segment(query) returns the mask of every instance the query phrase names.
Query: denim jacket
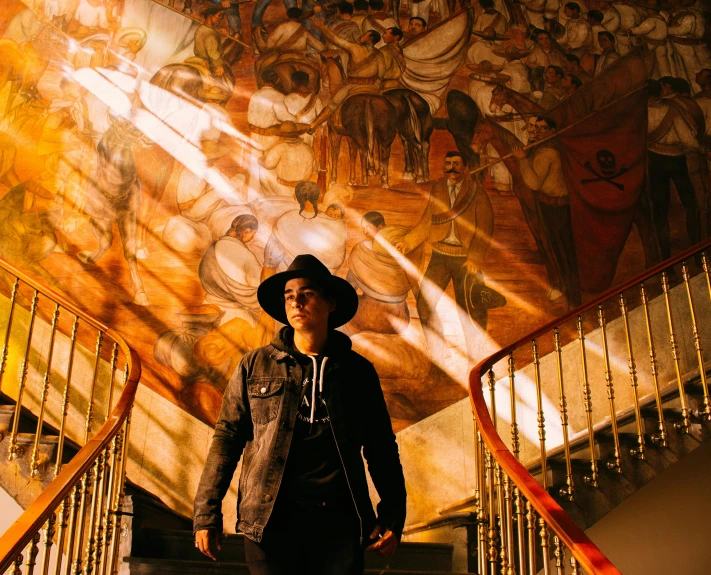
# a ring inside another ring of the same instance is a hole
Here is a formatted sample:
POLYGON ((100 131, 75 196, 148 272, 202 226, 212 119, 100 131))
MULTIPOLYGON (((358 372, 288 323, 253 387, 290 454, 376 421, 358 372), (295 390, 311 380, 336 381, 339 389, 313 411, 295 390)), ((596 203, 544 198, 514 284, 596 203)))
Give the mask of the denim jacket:
MULTIPOLYGON (((256 542, 261 541, 263 531, 272 511, 281 482, 294 428, 301 388, 302 367, 288 351, 287 338, 292 338, 293 328, 285 327, 277 335, 271 344, 254 350, 245 355, 228 384, 194 505, 194 530, 213 528, 222 530, 221 504, 230 484, 239 459, 243 457, 237 504, 237 529, 256 542)), ((350 491, 360 521, 361 542, 377 523, 400 536, 405 522, 406 500, 405 483, 394 434, 377 373, 370 362, 352 350, 350 338, 333 330, 329 335, 328 360, 324 375, 323 395, 350 491), (367 461, 369 473, 380 498, 376 517, 369 495, 363 458, 367 461)))

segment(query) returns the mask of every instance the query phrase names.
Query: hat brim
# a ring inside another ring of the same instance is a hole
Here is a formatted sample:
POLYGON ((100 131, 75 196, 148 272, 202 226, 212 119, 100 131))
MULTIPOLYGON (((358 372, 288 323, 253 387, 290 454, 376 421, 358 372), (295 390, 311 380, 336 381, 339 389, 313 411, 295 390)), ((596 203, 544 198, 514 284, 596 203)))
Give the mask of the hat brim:
POLYGON ((302 278, 313 279, 325 286, 329 293, 336 300, 336 309, 329 315, 329 328, 334 329, 348 323, 354 316, 358 307, 358 296, 352 285, 344 279, 334 275, 303 270, 289 270, 278 273, 262 282, 258 288, 257 293, 258 302, 264 311, 274 319, 289 326, 284 300, 284 291, 286 283, 291 279, 302 278))
POLYGON ((497 33, 493 36, 484 34, 483 32, 473 31, 472 34, 482 39, 489 41, 500 41, 509 40, 511 37, 500 35, 497 33))
POLYGON ((298 137, 306 133, 310 128, 310 124, 302 123, 296 123, 296 129, 292 131, 293 130, 281 130, 279 126, 274 127, 270 127, 266 129, 269 135, 287 138, 293 138, 298 137))
POLYGON ((491 76, 485 76, 477 73, 473 73, 469 75, 469 79, 477 80, 485 83, 494 84, 503 84, 511 80, 511 76, 500 74, 495 74, 491 76))
POLYGON ((504 65, 493 65, 486 69, 481 67, 480 65, 467 63, 466 66, 469 69, 477 73, 496 73, 504 69, 504 65))

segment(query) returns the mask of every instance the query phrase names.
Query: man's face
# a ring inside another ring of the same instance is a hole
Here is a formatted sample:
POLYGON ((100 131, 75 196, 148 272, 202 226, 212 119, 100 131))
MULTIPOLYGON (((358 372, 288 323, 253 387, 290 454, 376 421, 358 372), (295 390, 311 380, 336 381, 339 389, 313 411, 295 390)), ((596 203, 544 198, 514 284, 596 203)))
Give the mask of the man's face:
POLYGON ((561 87, 565 89, 566 90, 572 90, 575 88, 574 87, 572 83, 572 79, 570 75, 566 75, 561 82, 561 87))
POLYGON ((444 161, 444 170, 447 175, 449 180, 456 183, 462 180, 465 167, 464 161, 461 156, 452 156, 450 157, 446 157, 444 161))
POLYGON ((419 20, 411 20, 409 23, 408 31, 411 35, 416 36, 422 34, 424 31, 424 27, 419 20))
POLYGON ((551 45, 551 41, 549 36, 546 34, 539 34, 537 38, 537 41, 540 47, 546 50, 550 49, 551 45))
POLYGON ((529 119, 526 127, 528 135, 529 143, 535 141, 537 132, 536 121, 537 121, 535 116, 530 118, 529 119))
POLYGON ((541 140, 553 134, 553 131, 550 129, 545 121, 536 121, 536 139, 541 140))
POLYGON ((598 41, 600 46, 603 51, 606 51, 612 48, 612 43, 608 37, 604 35, 599 35, 598 37, 598 41))
POLYGON ((663 97, 673 95, 674 91, 670 85, 665 83, 661 83, 662 91, 662 95, 663 97))
POLYGON ((563 63, 563 67, 567 74, 573 74, 576 70, 576 63, 565 59, 563 63))
POLYGON ((396 43, 397 43, 397 38, 392 34, 391 30, 387 29, 386 29, 384 33, 382 35, 382 40, 385 44, 396 43))
POLYGON ((245 244, 251 241, 255 236, 257 232, 257 229, 245 229, 247 230, 243 230, 240 234, 240 240, 245 244))
POLYGON ((221 18, 221 13, 217 13, 217 14, 210 15, 205 21, 206 24, 211 27, 215 27, 218 25, 221 18))
POLYGON ((335 310, 335 303, 323 297, 321 289, 317 287, 313 280, 304 278, 295 278, 286 283, 284 292, 285 310, 289 324, 298 332, 313 332, 327 328, 329 313, 335 310))
POLYGON ((326 211, 326 215, 331 218, 334 219, 343 219, 343 215, 342 211, 338 208, 337 207, 329 206, 326 211))
POLYGON ((560 78, 552 68, 545 69, 544 75, 545 81, 550 85, 554 86, 559 83, 560 78))
POLYGON ((696 75, 695 79, 696 83, 702 88, 704 88, 708 82, 709 78, 709 73, 705 71, 701 71, 696 75))
POLYGON ((370 32, 365 32, 359 39, 359 43, 364 44, 372 44, 372 38, 370 32))
POLYGON ((565 9, 564 7, 564 13, 566 17, 570 19, 572 18, 576 18, 579 16, 579 12, 566 7, 565 9))
POLYGON ((363 221, 361 225, 363 234, 367 239, 372 240, 377 234, 379 230, 376 226, 369 222, 363 221))

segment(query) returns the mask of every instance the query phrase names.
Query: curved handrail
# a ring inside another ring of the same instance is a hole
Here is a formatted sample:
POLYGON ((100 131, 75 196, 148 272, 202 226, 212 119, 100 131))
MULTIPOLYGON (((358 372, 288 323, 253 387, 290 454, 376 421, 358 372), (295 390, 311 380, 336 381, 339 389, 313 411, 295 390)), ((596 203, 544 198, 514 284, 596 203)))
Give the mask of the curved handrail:
POLYGON ((470 372, 469 387, 471 405, 482 439, 496 461, 535 509, 570 551, 583 568, 590 573, 609 575, 620 574, 613 565, 509 450, 500 437, 490 415, 483 393, 484 376, 491 370, 496 363, 510 355, 513 351, 570 320, 679 263, 683 262, 692 256, 711 246, 711 239, 708 239, 659 264, 658 264, 620 285, 611 288, 592 300, 555 319, 500 350, 483 360, 470 372))
POLYGON ((74 487, 120 430, 130 413, 141 375, 141 362, 137 354, 118 333, 103 324, 50 288, 41 285, 0 257, 0 266, 86 322, 110 336, 114 342, 118 343, 126 357, 128 365, 128 377, 124 388, 115 406, 105 423, 99 430, 62 469, 47 487, 0 538, 0 573, 4 573, 11 565, 37 532, 66 498, 74 487))

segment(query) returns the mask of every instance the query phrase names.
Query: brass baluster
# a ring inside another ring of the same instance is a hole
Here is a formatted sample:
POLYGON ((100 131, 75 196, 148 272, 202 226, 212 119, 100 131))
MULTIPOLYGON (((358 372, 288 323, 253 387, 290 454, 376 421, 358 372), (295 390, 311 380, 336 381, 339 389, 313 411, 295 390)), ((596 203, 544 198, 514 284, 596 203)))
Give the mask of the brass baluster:
POLYGON ((26 568, 25 575, 32 575, 36 564, 36 558, 38 554, 39 550, 38 546, 40 539, 40 534, 38 531, 32 538, 29 545, 27 553, 27 559, 25 563, 26 568))
POLYGON ((503 488, 503 504, 506 528, 506 570, 502 569, 502 575, 515 575, 516 571, 514 536, 513 511, 512 492, 512 483, 509 477, 502 470, 503 488))
POLYGON ((495 462, 495 474, 497 489, 497 497, 499 524, 499 529, 500 537, 499 541, 500 545, 499 553, 501 568, 501 575, 506 575, 508 568, 508 547, 509 543, 507 540, 508 527, 506 523, 507 518, 505 512, 505 500, 503 479, 504 475, 498 462, 495 462))
POLYGON ((43 379, 38 418, 32 454, 31 453, 30 472, 31 478, 39 475, 39 454, 43 423, 49 389, 55 339, 60 306, 56 303, 52 318, 46 369, 43 379))
POLYGON ((598 469, 592 411, 591 387, 589 383, 584 331, 582 316, 579 315, 577 319, 577 326, 579 345, 581 357, 581 364, 583 388, 584 410, 585 408, 589 443, 591 471, 591 475, 585 477, 585 482, 594 487, 598 487, 598 469))
POLYGON ((498 535, 496 521, 495 464, 495 460, 489 450, 485 446, 485 450, 488 491, 488 529, 487 533, 488 559, 489 571, 490 575, 496 575, 496 569, 498 557, 497 545, 498 535))
POLYGON ((30 319, 25 350, 20 370, 18 396, 14 415, 12 428, 9 439, 9 459, 17 459, 20 455, 17 443, 17 437, 22 405, 23 394, 25 388, 29 365, 29 358, 31 350, 31 343, 36 316, 39 292, 35 289, 31 305, 30 319))
POLYGON ((621 473, 621 452, 615 402, 614 386, 607 340, 606 321, 604 311, 600 304, 597 314, 601 333, 602 347, 605 369, 605 377, 609 404, 614 446, 613 461, 607 462, 608 469, 621 473))
POLYGON ((550 562, 549 539, 548 529, 544 517, 539 517, 538 522, 540 528, 539 535, 541 539, 541 545, 543 565, 543 575, 550 575, 550 562))
MULTIPOLYGON (((52 513, 45 524, 43 531, 44 535, 43 540, 43 545, 42 570, 41 568, 42 575, 48 575, 51 555, 51 549, 55 532, 56 514, 52 513)), ((62 552, 58 547, 58 553, 62 552)))
POLYGON ((99 489, 102 484, 103 470, 103 452, 98 455, 94 468, 94 477, 89 515, 89 524, 87 532, 87 542, 85 551, 86 561, 83 571, 84 575, 92 575, 95 559, 96 529, 97 509, 99 509, 99 525, 101 520, 100 508, 98 507, 100 498, 100 494, 99 489))
POLYGON ((90 488, 92 474, 92 470, 90 467, 83 477, 81 483, 82 485, 79 512, 79 521, 77 527, 77 539, 75 551, 75 558, 74 563, 71 567, 71 572, 75 575, 81 575, 83 566, 83 555, 82 550, 86 527, 86 517, 87 499, 91 497, 90 488))
POLYGON ((662 276, 662 284, 667 314, 668 323, 670 334, 670 345, 675 368, 677 382, 681 405, 682 421, 680 424, 675 424, 675 428, 682 433, 688 433, 690 423, 688 403, 682 380, 680 364, 680 360, 674 327, 672 309, 669 292, 670 288, 667 273, 663 271, 662 276))
POLYGON ((68 511, 70 507, 70 497, 66 497, 62 503, 58 520, 57 543, 56 541, 57 551, 53 573, 56 575, 60 575, 62 563, 62 554, 64 550, 65 534, 66 536, 68 521, 68 511))
POLYGON ((100 354, 103 336, 103 332, 99 329, 95 351, 95 360, 92 383, 90 393, 86 416, 85 431, 84 443, 88 442, 89 437, 91 430, 91 426, 93 418, 94 401, 100 363, 100 354))
POLYGON ((620 294, 620 298, 619 302, 624 325, 626 342, 628 353, 628 366, 630 377, 630 383, 632 387, 635 414, 637 431, 637 439, 638 445, 637 449, 631 450, 631 454, 636 457, 643 460, 646 458, 645 453, 645 433, 644 422, 642 418, 638 393, 638 381, 636 373, 636 368, 631 339, 627 306, 624 294, 620 294))
POLYGON ((104 449, 103 456, 103 463, 102 470, 98 487, 98 494, 99 500, 97 506, 96 526, 94 538, 95 543, 93 560, 94 572, 98 575, 100 574, 101 561, 103 550, 103 536, 105 529, 105 525, 104 518, 106 517, 104 507, 109 508, 109 500, 106 499, 106 495, 109 466, 110 445, 104 449))
POLYGON ((2 387, 2 380, 4 375, 9 349, 10 336, 13 323, 15 308, 16 298, 18 291, 19 283, 19 279, 16 277, 12 289, 10 301, 10 308, 8 318, 8 322, 6 327, 2 349, 0 352, 0 390, 2 387))
POLYGON ((114 386, 114 382, 116 367, 118 356, 118 343, 114 343, 111 359, 110 368, 109 389, 109 393, 107 401, 106 418, 107 420, 111 412, 113 400, 114 386))
POLYGON ((571 567, 571 575, 581 575, 581 572, 580 572, 578 563, 575 557, 571 557, 570 561, 571 567))
POLYGON ((536 515, 532 505, 529 501, 526 501, 526 524, 528 548, 527 559, 528 559, 527 570, 527 575, 537 575, 536 562, 536 533, 535 529, 536 523, 536 515))
POLYGON ((565 575, 565 566, 564 568, 565 553, 564 549, 558 536, 554 536, 554 551, 556 571, 556 575, 565 575))
POLYGON ((59 473, 62 466, 62 462, 65 437, 65 428, 66 420, 68 415, 74 359, 78 328, 79 317, 75 315, 71 334, 68 360, 67 373, 62 402, 60 427, 59 431, 57 453, 54 471, 55 478, 59 473))
POLYGON ((105 526, 101 543, 102 552, 99 557, 99 566, 97 570, 97 575, 105 575, 106 569, 110 543, 112 538, 114 523, 116 516, 113 512, 112 506, 114 501, 115 492, 115 486, 117 482, 117 473, 119 453, 121 449, 123 429, 113 438, 110 448, 111 454, 110 472, 108 479, 108 492, 106 498, 106 506, 103 522, 105 526))
POLYGON ((663 447, 667 447, 667 432, 662 400, 658 377, 656 354, 653 335, 652 332, 650 315, 648 305, 648 297, 643 283, 641 285, 641 300, 645 318, 651 373, 654 387, 656 404, 658 415, 658 433, 651 436, 655 443, 663 447))
POLYGON ((542 487, 547 490, 548 486, 546 451, 545 417, 543 409, 540 369, 540 363, 538 347, 535 338, 532 342, 532 348, 535 383, 537 399, 537 413, 538 429, 540 449, 542 480, 542 487))
POLYGON ((692 330, 699 368, 700 379, 703 395, 703 407, 702 417, 707 420, 711 420, 711 400, 709 393, 705 366, 701 342, 701 336, 697 321, 690 285, 690 279, 686 262, 682 262, 682 274, 686 289, 689 306, 692 325, 692 330))
POLYGON ((487 511, 488 507, 487 498, 487 474, 485 454, 486 449, 479 429, 477 429, 477 443, 476 450, 477 466, 475 472, 478 477, 479 495, 477 512, 478 532, 478 549, 479 571, 482 575, 487 572, 487 558, 488 554, 487 541, 487 528, 488 522, 487 511))
POLYGON ((495 375, 493 370, 489 368, 488 375, 488 384, 490 395, 490 409, 493 425, 496 430, 497 428, 497 412, 496 408, 495 387, 495 375))
POLYGON ((118 553, 118 540, 120 528, 120 518, 123 512, 124 489, 127 463, 130 433, 131 412, 129 411, 124 428, 122 449, 119 464, 119 471, 117 475, 116 500, 113 513, 116 518, 113 527, 109 556, 107 559, 108 571, 108 575, 113 575, 116 570, 116 564, 118 553))
POLYGON ((524 575, 526 567, 526 551, 525 528, 524 518, 525 514, 525 503, 518 488, 514 485, 514 505, 516 520, 516 532, 518 555, 519 572, 524 575))
POLYGON ((510 389, 511 417, 511 427, 512 449, 514 455, 518 460, 520 453, 520 439, 519 428, 517 422, 515 384, 515 362, 513 352, 509 355, 508 362, 509 385, 510 389))
MULTIPOLYGON (((67 531, 68 535, 66 551, 66 562, 64 570, 64 575, 71 575, 75 544, 76 540, 76 533, 78 521, 78 515, 80 503, 82 496, 82 483, 81 481, 76 484, 71 497, 69 520, 67 531)), ((58 566, 61 562, 61 552, 58 555, 58 566)), ((81 522, 83 523, 83 517, 81 522)), ((79 549, 81 545, 80 542, 79 549)))
POLYGON ((564 386, 564 377, 562 359, 562 351, 559 331, 557 327, 554 330, 554 344, 556 359, 559 388, 559 401, 561 421, 564 444, 564 450, 566 465, 566 488, 560 489, 560 495, 567 497, 570 501, 574 501, 574 485, 568 428, 568 419, 567 404, 564 386))
POLYGON ((23 555, 18 555, 18 556, 13 563, 13 565, 9 571, 9 575, 22 575, 22 572, 21 567, 23 559, 23 555))

